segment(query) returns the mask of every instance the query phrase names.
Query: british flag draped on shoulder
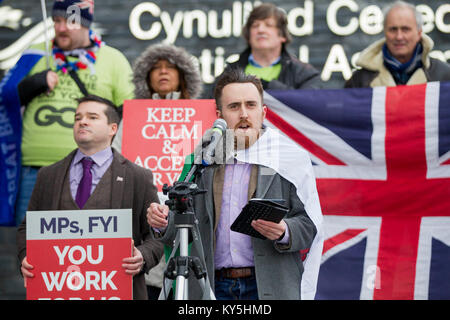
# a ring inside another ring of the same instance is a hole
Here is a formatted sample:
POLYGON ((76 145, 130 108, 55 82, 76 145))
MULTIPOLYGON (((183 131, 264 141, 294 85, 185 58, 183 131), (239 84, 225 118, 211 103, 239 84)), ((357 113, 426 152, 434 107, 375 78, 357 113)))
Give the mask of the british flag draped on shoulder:
POLYGON ((265 99, 268 109, 266 124, 270 127, 277 128, 301 147, 308 151, 313 162, 320 202, 323 215, 324 244, 315 299, 450 299, 450 290, 450 202, 447 198, 450 194, 450 83, 431 82, 425 85, 334 90, 266 91, 265 99))
POLYGON ((312 300, 315 296, 320 265, 320 261, 323 244, 323 219, 312 166, 310 157, 303 149, 299 148, 288 138, 281 134, 279 130, 275 130, 267 127, 263 135, 252 145, 247 149, 241 149, 236 151, 235 158, 240 161, 263 166, 261 174, 271 175, 275 172, 295 186, 297 195, 302 202, 306 213, 313 223, 317 231, 310 248, 299 251, 299 259, 302 259, 304 270, 301 281, 300 288, 300 295, 302 300, 312 300))

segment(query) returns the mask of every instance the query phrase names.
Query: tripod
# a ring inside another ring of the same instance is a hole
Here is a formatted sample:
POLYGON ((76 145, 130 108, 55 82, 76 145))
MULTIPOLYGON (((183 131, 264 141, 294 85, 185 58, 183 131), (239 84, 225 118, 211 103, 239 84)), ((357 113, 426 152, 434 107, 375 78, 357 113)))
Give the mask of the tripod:
MULTIPOLYGON (((175 182, 172 188, 164 184, 163 191, 164 194, 168 194, 169 198, 166 203, 174 213, 174 224, 177 230, 174 247, 171 254, 164 274, 165 278, 169 279, 170 286, 165 285, 160 295, 160 300, 163 296, 167 297, 167 292, 170 288, 173 280, 176 280, 175 297, 176 300, 188 300, 189 296, 188 291, 188 279, 192 271, 203 292, 203 299, 215 299, 214 294, 211 289, 206 269, 201 263, 205 264, 203 249, 194 210, 193 201, 193 196, 206 192, 206 190, 199 190, 195 183, 189 182, 185 180, 182 182, 175 182), (191 232, 193 242, 192 246, 196 248, 200 257, 189 256, 189 238, 191 232), (179 256, 175 255, 179 247, 179 256)), ((193 164, 191 171, 199 172, 200 168, 193 164)), ((189 180, 193 173, 187 175, 187 180, 189 180)))

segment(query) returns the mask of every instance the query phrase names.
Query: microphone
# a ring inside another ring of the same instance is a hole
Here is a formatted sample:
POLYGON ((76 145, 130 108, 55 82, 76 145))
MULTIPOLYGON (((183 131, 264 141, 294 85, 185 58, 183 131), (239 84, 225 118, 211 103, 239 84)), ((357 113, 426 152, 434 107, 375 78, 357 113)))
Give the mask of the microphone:
POLYGON ((220 140, 227 128, 227 122, 223 119, 219 118, 213 122, 212 133, 209 143, 203 148, 202 153, 203 154, 202 161, 202 165, 208 166, 214 163, 215 149, 220 140))
POLYGON ((209 141, 206 146, 200 145, 197 146, 194 152, 194 162, 184 180, 184 182, 189 182, 191 179, 191 177, 200 174, 204 167, 208 166, 214 163, 215 149, 222 137, 224 132, 226 131, 227 125, 226 120, 219 118, 213 123, 213 127, 209 130, 207 130, 202 138, 202 141, 204 136, 206 141, 210 135, 209 141))

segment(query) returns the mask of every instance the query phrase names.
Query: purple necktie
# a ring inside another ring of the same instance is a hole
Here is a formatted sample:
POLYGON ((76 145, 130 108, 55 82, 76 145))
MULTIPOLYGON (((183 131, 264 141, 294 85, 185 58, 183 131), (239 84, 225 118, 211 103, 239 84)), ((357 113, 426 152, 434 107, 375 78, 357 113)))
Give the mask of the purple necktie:
POLYGON ((82 207, 83 208, 90 195, 92 183, 92 174, 90 170, 93 164, 94 163, 92 159, 86 157, 81 160, 83 167, 83 175, 78 187, 76 195, 76 202, 81 210, 82 207))

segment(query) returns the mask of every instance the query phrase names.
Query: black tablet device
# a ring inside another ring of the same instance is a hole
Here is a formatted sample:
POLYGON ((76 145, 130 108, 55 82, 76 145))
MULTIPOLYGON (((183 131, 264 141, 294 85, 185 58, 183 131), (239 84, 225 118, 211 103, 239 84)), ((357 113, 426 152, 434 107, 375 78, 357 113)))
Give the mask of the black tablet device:
POLYGON ((259 233, 251 225, 251 221, 259 219, 279 223, 289 210, 286 206, 284 206, 285 201, 281 199, 262 199, 253 198, 249 202, 243 209, 230 228, 231 230, 262 239, 268 239, 259 233))

